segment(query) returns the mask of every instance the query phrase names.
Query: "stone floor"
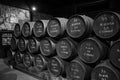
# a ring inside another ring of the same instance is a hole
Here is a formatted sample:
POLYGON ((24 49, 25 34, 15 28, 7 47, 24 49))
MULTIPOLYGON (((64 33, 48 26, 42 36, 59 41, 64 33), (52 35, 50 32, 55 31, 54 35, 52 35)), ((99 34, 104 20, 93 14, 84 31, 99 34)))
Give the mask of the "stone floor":
POLYGON ((39 80, 31 76, 17 70, 13 69, 12 69, 8 66, 6 65, 3 59, 0 59, 0 80, 39 80))

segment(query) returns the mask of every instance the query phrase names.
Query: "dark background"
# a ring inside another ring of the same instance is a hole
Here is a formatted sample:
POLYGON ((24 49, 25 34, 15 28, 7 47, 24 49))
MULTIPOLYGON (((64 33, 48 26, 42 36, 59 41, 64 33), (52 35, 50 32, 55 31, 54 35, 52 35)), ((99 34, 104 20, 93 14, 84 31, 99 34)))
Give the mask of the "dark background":
MULTIPOLYGON (((24 9, 31 10, 32 5, 33 6, 36 6, 37 7, 37 11, 40 13, 42 14, 40 15, 45 15, 61 17, 70 17, 71 15, 78 14, 85 14, 89 16, 94 18, 95 15, 102 11, 106 10, 110 10, 119 12, 120 7, 119 6, 119 2, 116 0, 0 0, 0 3, 7 5, 16 7, 24 9)), ((35 11, 34 14, 36 14, 35 11)))

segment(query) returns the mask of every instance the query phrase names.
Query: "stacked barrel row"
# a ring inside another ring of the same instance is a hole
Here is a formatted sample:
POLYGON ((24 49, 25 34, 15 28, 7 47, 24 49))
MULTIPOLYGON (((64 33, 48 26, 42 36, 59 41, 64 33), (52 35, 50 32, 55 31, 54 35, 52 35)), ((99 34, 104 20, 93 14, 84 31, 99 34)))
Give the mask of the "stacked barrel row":
POLYGON ((26 69, 32 68, 36 69, 39 73, 45 70, 48 70, 52 75, 57 76, 55 77, 60 76, 64 77, 69 80, 120 80, 120 42, 119 38, 120 28, 120 16, 118 13, 109 11, 105 11, 105 12, 99 14, 93 19, 85 15, 74 15, 69 18, 70 19, 64 18, 60 18, 56 17, 52 19, 48 20, 43 20, 32 22, 26 22, 23 24, 16 24, 14 30, 14 35, 11 41, 11 50, 9 51, 9 55, 11 54, 12 58, 16 61, 16 65, 22 64, 24 65, 26 69))

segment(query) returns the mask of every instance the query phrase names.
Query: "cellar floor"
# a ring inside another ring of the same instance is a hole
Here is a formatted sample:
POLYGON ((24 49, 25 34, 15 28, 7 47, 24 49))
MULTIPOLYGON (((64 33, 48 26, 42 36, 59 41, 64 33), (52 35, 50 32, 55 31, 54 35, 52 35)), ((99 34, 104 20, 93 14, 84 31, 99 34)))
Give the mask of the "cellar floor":
POLYGON ((7 65, 6 63, 5 65, 5 60, 4 59, 0 59, 0 80, 39 80, 31 76, 17 70, 13 69, 12 69, 8 66, 7 65))

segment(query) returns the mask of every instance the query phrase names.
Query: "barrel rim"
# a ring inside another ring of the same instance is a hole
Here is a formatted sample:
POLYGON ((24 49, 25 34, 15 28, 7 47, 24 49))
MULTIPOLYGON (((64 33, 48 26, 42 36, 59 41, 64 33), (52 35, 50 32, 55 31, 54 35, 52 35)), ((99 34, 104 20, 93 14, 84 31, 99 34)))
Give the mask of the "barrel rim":
MULTIPOLYGON (((116 35, 117 31, 116 32, 113 36, 109 37, 105 37, 98 34, 95 30, 95 22, 98 17, 104 14, 111 14, 115 16, 120 23, 120 16, 117 12, 109 11, 103 11, 100 13, 96 16, 95 16, 93 24, 93 30, 97 36, 103 39, 108 39, 112 38, 116 35)), ((118 26, 117 28, 119 28, 118 26)), ((120 24, 119 23, 119 25, 120 25, 120 24)), ((118 32, 119 32, 119 31, 118 30, 118 32)))
POLYGON ((13 45, 10 45, 11 49, 14 50, 18 49, 17 48, 18 46, 17 45, 18 41, 16 37, 14 36, 12 36, 11 41, 12 43, 12 38, 15 42, 15 46, 13 47, 17 47, 15 49, 11 46, 13 45))
POLYGON ((109 57, 112 64, 118 68, 120 69, 120 66, 116 64, 113 60, 112 56, 111 55, 115 54, 113 53, 112 52, 113 47, 119 44, 120 44, 120 41, 117 41, 114 43, 113 44, 110 48, 110 53, 109 57))
MULTIPOLYGON (((114 42, 110 48, 112 48, 113 47, 118 43, 120 43, 120 40, 118 40, 114 42)), ((111 50, 112 49, 110 49, 110 50, 111 50)))
POLYGON ((112 11, 103 11, 99 13, 95 16, 94 20, 96 20, 100 15, 108 13, 112 14, 116 14, 115 15, 119 13, 112 11))
MULTIPOLYGON (((92 64, 93 63, 97 62, 98 59, 99 61, 100 55, 99 53, 97 57, 94 61, 92 61, 88 62, 82 58, 79 52, 81 52, 79 50, 81 46, 84 42, 88 41, 92 42, 91 41, 95 43, 96 46, 98 46, 98 49, 101 51, 101 47, 99 43, 98 45, 98 43, 95 39, 90 37, 91 38, 84 39, 80 44, 79 42, 78 49, 78 54, 80 59, 86 63, 92 64)), ((101 53, 101 52, 100 52, 100 53, 101 53)))
MULTIPOLYGON (((73 38, 80 38, 82 35, 76 36, 76 37, 70 34, 68 30, 68 23, 70 20, 71 19, 75 17, 76 17, 80 18, 83 22, 85 26, 86 26, 85 21, 82 16, 83 15, 76 14, 74 15, 73 15, 70 17, 69 18, 67 22, 66 31, 69 36, 73 38)), ((83 35, 84 33, 85 33, 84 31, 83 35)), ((86 28, 87 27, 85 27, 85 28, 86 28)))
POLYGON ((16 51, 14 55, 15 59, 14 57, 16 63, 18 64, 23 62, 23 60, 22 60, 23 58, 22 53, 20 51, 16 51), (16 57, 17 55, 21 56, 21 59, 22 61, 18 62, 17 58, 16 57))
MULTIPOLYGON (((51 20, 54 20, 58 22, 60 30, 61 30, 61 25, 60 21, 56 18, 53 18, 49 20, 47 26, 47 32, 50 37, 54 38, 58 36, 59 36, 59 32, 56 36, 56 33, 55 35, 51 35, 49 29, 48 30, 49 26, 48 25, 50 24, 51 20)), ((61 34, 61 31, 60 32, 61 34)))

